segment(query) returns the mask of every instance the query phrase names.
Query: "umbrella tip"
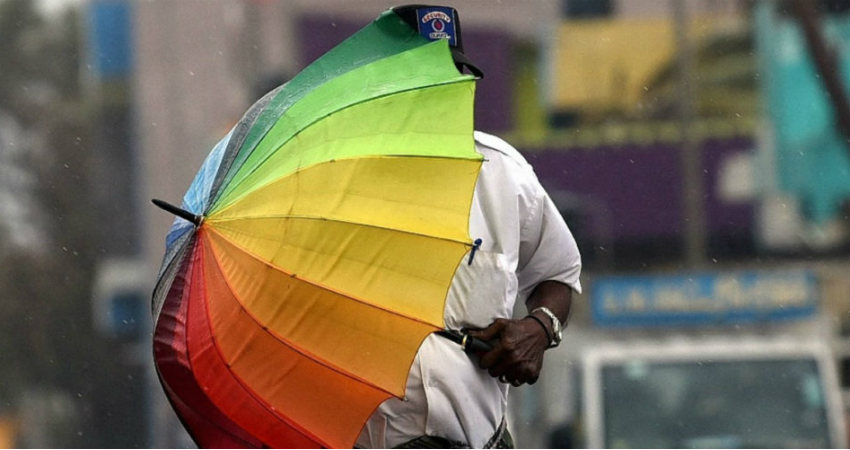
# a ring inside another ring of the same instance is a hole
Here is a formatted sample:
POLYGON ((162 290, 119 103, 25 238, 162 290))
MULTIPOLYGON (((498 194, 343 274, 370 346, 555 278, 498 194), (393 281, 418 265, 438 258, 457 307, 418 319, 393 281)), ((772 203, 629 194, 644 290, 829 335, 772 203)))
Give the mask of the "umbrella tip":
POLYGON ((151 199, 152 203, 158 207, 162 209, 186 220, 192 223, 197 227, 200 226, 203 220, 203 217, 192 213, 169 203, 159 199, 151 199))

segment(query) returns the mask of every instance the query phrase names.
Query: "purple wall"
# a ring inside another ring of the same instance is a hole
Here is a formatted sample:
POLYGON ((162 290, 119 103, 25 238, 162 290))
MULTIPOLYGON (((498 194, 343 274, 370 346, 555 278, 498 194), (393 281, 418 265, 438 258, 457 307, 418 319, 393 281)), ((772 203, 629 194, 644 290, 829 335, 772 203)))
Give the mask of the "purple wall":
MULTIPOLYGON (((683 234, 683 207, 682 174, 679 150, 675 145, 659 144, 644 146, 626 144, 621 146, 605 146, 589 149, 549 149, 524 153, 535 169, 543 185, 552 192, 566 191, 574 195, 584 206, 589 219, 587 235, 594 238, 613 236, 619 239, 650 239, 675 237, 683 234)), ((749 138, 709 140, 704 143, 703 150, 706 221, 709 232, 716 235, 733 235, 749 231, 753 224, 753 208, 751 204, 739 204, 724 202, 718 195, 718 172, 726 158, 739 153, 752 151, 753 143, 749 138)))
MULTIPOLYGON (((680 238, 683 233, 683 212, 682 175, 678 147, 674 144, 654 144, 648 145, 627 144, 592 148, 554 148, 523 152, 534 166, 543 184, 551 191, 563 191, 584 205, 583 213, 587 216, 586 235, 607 242, 614 240, 646 240, 680 238)), ((513 45, 510 34, 488 29, 478 29, 463 24, 465 52, 486 74, 477 87, 475 114, 476 128, 498 134, 513 129, 512 115, 514 86, 512 69, 513 45)), ((753 208, 751 204, 731 204, 723 202, 717 195, 718 170, 728 156, 752 150, 753 142, 747 138, 705 141, 703 158, 705 170, 706 217, 709 233, 716 237, 749 234, 753 223, 753 208)), ((300 66, 305 66, 367 24, 357 23, 328 14, 302 17, 300 21, 300 66)))
POLYGON ((752 203, 732 203, 725 201, 719 197, 718 186, 720 173, 720 169, 728 158, 743 153, 752 154, 755 150, 755 143, 752 138, 737 138, 739 139, 724 140, 716 139, 707 141, 704 146, 706 152, 703 159, 706 172, 706 192, 708 196, 706 202, 708 226, 712 232, 730 233, 735 230, 751 230, 754 224, 754 207, 752 203))
MULTIPOLYGON (((485 73, 484 78, 478 82, 476 95, 475 116, 475 125, 477 129, 498 132, 510 130, 513 126, 512 119, 512 99, 513 87, 510 60, 512 56, 512 40, 508 33, 478 29, 463 24, 464 53, 485 73)), ((345 19, 339 20, 331 14, 322 16, 312 15, 304 16, 299 20, 300 52, 300 67, 305 66, 368 24, 368 22, 355 23, 345 19)))

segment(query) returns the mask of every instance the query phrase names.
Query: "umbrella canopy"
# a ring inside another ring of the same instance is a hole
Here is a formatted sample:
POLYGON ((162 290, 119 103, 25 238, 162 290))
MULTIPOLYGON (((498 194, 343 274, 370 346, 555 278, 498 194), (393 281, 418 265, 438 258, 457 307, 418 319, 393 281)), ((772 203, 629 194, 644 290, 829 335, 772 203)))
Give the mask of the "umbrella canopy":
POLYGON ((471 201, 482 158, 474 149, 472 114, 475 79, 457 71, 446 39, 430 43, 390 10, 299 73, 294 79, 259 100, 209 155, 185 197, 166 240, 167 250, 153 296, 155 363, 164 388, 176 411, 197 442, 204 447, 351 447, 368 417, 386 398, 403 396, 408 372, 420 344, 429 333, 444 328, 443 309, 454 271, 473 244, 468 232, 471 201))

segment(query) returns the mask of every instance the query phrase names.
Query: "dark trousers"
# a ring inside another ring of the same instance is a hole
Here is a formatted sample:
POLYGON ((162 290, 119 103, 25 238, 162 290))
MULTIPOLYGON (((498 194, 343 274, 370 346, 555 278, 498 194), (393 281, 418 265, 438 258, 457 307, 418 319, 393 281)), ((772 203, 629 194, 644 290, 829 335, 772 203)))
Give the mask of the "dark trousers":
MULTIPOLYGON (((393 448, 404 449, 450 449, 469 448, 468 444, 447 439, 440 437, 426 435, 414 439, 399 445, 393 448)), ((510 433, 506 428, 501 432, 501 436, 495 435, 493 440, 494 442, 484 448, 509 449, 514 449, 514 443, 510 433)))

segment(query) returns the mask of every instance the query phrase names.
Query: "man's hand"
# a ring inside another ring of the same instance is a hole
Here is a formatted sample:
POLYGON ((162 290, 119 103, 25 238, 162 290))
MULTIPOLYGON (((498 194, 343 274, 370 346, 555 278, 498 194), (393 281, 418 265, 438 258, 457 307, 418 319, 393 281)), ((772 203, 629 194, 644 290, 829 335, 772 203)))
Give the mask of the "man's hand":
MULTIPOLYGON (((489 326, 480 330, 469 330, 468 335, 489 342, 494 346, 491 351, 479 354, 479 367, 487 370, 491 376, 499 378, 503 382, 518 386, 524 383, 534 384, 539 377, 543 361, 543 353, 551 343, 553 329, 548 324, 551 319, 542 312, 531 313, 538 319, 527 317, 519 320, 497 319, 489 326)), ((545 306, 555 314, 565 327, 571 305, 572 291, 570 287, 559 282, 546 280, 538 284, 526 302, 529 312, 540 306, 545 306)))
POLYGON ((470 330, 468 335, 493 343, 493 350, 479 355, 479 367, 487 370, 491 376, 499 378, 503 382, 508 382, 515 386, 519 386, 524 383, 533 384, 537 381, 542 367, 543 354, 549 345, 549 339, 543 327, 533 319, 527 317, 519 320, 498 319, 486 328, 479 330, 470 330))

